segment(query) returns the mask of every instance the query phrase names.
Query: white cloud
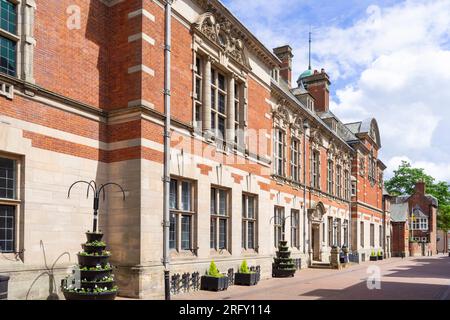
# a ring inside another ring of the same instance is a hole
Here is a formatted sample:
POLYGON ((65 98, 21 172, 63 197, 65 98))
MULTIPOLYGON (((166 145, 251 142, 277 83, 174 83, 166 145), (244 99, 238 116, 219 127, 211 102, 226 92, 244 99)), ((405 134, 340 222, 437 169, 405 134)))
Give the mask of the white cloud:
MULTIPOLYGON (((362 12, 359 19, 346 26, 325 24, 321 20, 313 30, 313 67, 326 69, 334 83, 340 84, 330 107, 344 121, 353 121, 375 116, 379 122, 383 143, 382 156, 389 166, 389 172, 397 168, 399 158, 407 158, 415 165, 420 165, 437 176, 450 182, 450 0, 406 0, 391 6, 369 5, 362 12)), ((231 7, 269 48, 289 43, 294 49, 294 75, 298 75, 307 67, 307 36, 309 27, 305 13, 298 10, 300 2, 296 0, 253 1, 228 0, 231 7)), ((336 12, 341 9, 334 4, 336 12)))
POLYGON ((387 164, 389 168, 388 173, 387 171, 386 177, 389 178, 393 176, 393 171, 397 169, 401 165, 403 161, 409 162, 413 167, 423 168, 426 174, 430 175, 439 181, 450 181, 450 163, 437 163, 425 161, 418 161, 416 162, 407 156, 397 156, 390 159, 387 164))

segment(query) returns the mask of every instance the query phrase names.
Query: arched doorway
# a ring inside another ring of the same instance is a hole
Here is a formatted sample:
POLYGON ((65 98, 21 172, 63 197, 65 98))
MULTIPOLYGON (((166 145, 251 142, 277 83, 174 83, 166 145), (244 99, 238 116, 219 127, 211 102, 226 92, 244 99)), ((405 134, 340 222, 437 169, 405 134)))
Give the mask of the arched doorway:
POLYGON ((318 261, 318 262, 322 261, 321 252, 322 240, 324 230, 323 229, 323 217, 326 212, 325 208, 322 202, 319 202, 314 209, 310 209, 309 212, 310 236, 310 258, 313 261, 318 261))

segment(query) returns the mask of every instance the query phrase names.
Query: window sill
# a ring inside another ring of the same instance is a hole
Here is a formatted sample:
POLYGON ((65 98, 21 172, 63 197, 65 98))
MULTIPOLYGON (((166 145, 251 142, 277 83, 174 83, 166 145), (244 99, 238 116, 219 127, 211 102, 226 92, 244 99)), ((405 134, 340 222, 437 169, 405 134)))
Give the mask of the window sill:
POLYGON ((258 251, 254 249, 242 249, 241 254, 244 256, 255 256, 259 255, 258 251))
POLYGON ((0 198, 0 206, 1 204, 6 205, 4 204, 9 205, 17 205, 21 203, 21 201, 16 199, 0 198))
POLYGON ((230 257, 231 255, 231 253, 227 250, 219 250, 211 249, 210 254, 211 257, 230 257))
POLYGON ((185 250, 179 251, 172 249, 170 252, 170 258, 174 259, 175 260, 181 260, 188 259, 197 258, 197 253, 196 255, 193 251, 185 250))

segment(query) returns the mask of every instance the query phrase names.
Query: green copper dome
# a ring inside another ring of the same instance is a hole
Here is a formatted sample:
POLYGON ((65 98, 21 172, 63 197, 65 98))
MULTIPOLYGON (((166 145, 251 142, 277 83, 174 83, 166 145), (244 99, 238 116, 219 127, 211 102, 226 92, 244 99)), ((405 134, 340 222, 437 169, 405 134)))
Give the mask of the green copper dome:
POLYGON ((312 75, 313 75, 313 71, 309 69, 305 71, 300 75, 299 80, 303 79, 312 75))

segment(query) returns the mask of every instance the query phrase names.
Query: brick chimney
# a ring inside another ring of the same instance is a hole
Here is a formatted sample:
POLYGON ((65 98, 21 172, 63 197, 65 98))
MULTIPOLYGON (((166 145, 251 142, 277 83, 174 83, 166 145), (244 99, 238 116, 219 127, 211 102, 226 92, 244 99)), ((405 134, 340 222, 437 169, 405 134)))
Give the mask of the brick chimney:
POLYGON ((416 193, 418 193, 422 195, 425 195, 426 185, 425 187, 425 182, 421 181, 418 181, 415 186, 416 193))
POLYGON ((309 92, 315 99, 315 111, 319 113, 329 111, 329 87, 331 83, 328 74, 322 68, 319 73, 316 69, 313 74, 304 78, 303 77, 303 82, 306 88, 309 92))
POLYGON ((284 46, 273 49, 274 54, 282 61, 282 65, 280 71, 280 75, 288 84, 291 89, 292 77, 292 60, 293 58, 292 49, 288 44, 284 46))

